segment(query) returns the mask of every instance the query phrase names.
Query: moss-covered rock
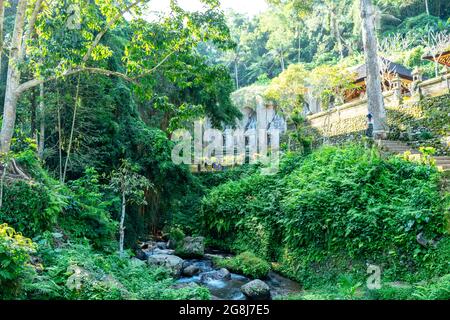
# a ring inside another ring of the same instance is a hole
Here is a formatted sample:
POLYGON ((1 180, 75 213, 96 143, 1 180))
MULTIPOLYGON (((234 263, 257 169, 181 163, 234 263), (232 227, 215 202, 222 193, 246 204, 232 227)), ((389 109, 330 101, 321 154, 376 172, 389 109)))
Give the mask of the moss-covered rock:
POLYGON ((250 252, 244 252, 234 257, 221 259, 215 259, 214 262, 218 267, 226 268, 231 271, 235 273, 241 274, 253 278, 266 278, 271 269, 270 264, 264 260, 259 258, 250 252))
POLYGON ((241 291, 243 292, 246 297, 252 300, 265 300, 270 299, 271 294, 270 293, 270 288, 266 283, 262 281, 257 279, 250 282, 246 284, 241 287, 241 291))

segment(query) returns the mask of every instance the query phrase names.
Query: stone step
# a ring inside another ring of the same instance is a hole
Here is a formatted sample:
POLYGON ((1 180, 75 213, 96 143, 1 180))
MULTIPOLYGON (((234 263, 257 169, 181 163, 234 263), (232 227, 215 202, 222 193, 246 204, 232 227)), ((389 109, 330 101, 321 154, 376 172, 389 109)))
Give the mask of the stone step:
POLYGON ((406 152, 410 152, 412 154, 420 154, 420 152, 412 149, 390 149, 387 151, 389 151, 393 153, 395 153, 402 154, 406 152))
POLYGON ((407 144, 401 143, 395 143, 392 142, 388 143, 383 143, 380 145, 385 146, 407 146, 407 144))
MULTIPOLYGON (((382 148, 389 152, 397 154, 403 154, 408 151, 412 155, 417 156, 421 154, 419 151, 409 146, 405 143, 397 141, 387 140, 383 140, 379 142, 379 143, 382 148)), ((450 156, 438 156, 434 158, 436 162, 436 166, 441 170, 446 171, 450 171, 450 156)))
POLYGON ((415 151, 419 152, 418 151, 412 148, 405 148, 398 147, 394 148, 387 148, 387 150, 400 152, 409 151, 415 151))
POLYGON ((381 147, 389 149, 396 148, 406 148, 411 149, 411 147, 404 145, 384 145, 381 147))
POLYGON ((400 141, 384 140, 380 142, 380 144, 385 145, 400 144, 404 145, 407 144, 401 141, 400 141))
POLYGON ((448 163, 443 164, 441 163, 436 163, 436 166, 440 166, 448 168, 449 166, 450 168, 450 164, 448 163))

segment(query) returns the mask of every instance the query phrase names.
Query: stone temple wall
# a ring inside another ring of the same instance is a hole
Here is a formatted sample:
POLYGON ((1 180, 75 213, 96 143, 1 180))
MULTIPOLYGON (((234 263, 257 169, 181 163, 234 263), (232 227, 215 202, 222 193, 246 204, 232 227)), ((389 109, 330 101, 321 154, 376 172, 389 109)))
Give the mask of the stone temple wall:
MULTIPOLYGON (((367 99, 360 99, 331 109, 307 116, 307 119, 311 127, 324 139, 333 142, 339 142, 359 138, 364 134, 367 127, 367 118, 368 110, 367 99)), ((439 77, 424 81, 417 80, 412 84, 410 92, 406 93, 402 92, 400 88, 384 93, 384 98, 388 123, 392 123, 394 119, 398 119, 398 113, 411 114, 418 114, 417 105, 423 100, 432 97, 438 97, 450 93, 450 74, 448 73, 439 77)), ((396 127, 407 127, 407 123, 402 124, 396 123, 396 127)), ((405 119, 410 118, 402 117, 405 119)))

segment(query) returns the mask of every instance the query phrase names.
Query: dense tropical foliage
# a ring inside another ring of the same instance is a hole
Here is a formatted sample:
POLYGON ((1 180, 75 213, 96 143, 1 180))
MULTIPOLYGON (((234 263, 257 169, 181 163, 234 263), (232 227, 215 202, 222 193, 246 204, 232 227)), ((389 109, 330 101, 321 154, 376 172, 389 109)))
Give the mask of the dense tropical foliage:
MULTIPOLYGON (((291 299, 449 299, 450 243, 449 214, 450 200, 444 177, 429 160, 414 164, 401 156, 387 157, 367 140, 339 146, 322 146, 303 118, 307 92, 320 101, 325 110, 342 101, 344 91, 356 88, 346 69, 364 61, 359 1, 343 0, 270 0, 268 10, 252 17, 234 11, 222 12, 219 0, 202 0, 204 11, 190 12, 173 0, 167 13, 149 17, 153 1, 109 0, 82 1, 0 0, 0 147, 0 299, 211 299, 211 293, 203 286, 180 286, 166 268, 151 267, 137 258, 141 243, 151 239, 170 240, 179 255, 187 255, 182 244, 186 236, 204 236, 207 246, 234 256, 212 260, 216 267, 261 280, 274 271, 296 281, 307 291, 291 299), (274 175, 262 175, 259 165, 246 165, 213 173, 192 173, 188 166, 173 163, 171 134, 178 129, 192 130, 192 121, 207 117, 214 128, 232 128, 242 116, 241 111, 256 93, 275 105, 288 121, 289 131, 283 139, 280 171, 274 175), (382 267, 384 285, 379 291, 364 290, 368 264, 382 267), (409 283, 405 288, 394 285, 398 281, 409 283)), ((437 65, 421 59, 423 54, 436 50, 435 35, 450 33, 450 2, 442 0, 424 1, 375 1, 379 54, 410 68, 421 67, 425 76, 434 77, 437 65)), ((423 115, 408 120, 414 126, 441 137, 448 133, 448 96, 422 100, 423 115)), ((393 134, 401 135, 402 127, 390 123, 393 134)))

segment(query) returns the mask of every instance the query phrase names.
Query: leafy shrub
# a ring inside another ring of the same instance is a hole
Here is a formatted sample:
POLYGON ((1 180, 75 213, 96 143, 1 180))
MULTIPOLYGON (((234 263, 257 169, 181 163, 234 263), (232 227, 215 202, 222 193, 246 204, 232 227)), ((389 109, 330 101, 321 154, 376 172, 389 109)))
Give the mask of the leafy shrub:
POLYGON ((277 227, 279 223, 279 203, 277 199, 280 195, 279 190, 275 189, 276 183, 275 177, 267 176, 257 173, 237 181, 231 181, 213 189, 202 201, 201 216, 200 220, 205 234, 217 239, 232 243, 230 249, 236 252, 251 251, 265 259, 270 260, 273 248, 272 243, 278 238, 277 227))
POLYGON ((231 168, 227 168, 222 171, 214 172, 202 172, 197 175, 202 185, 208 189, 215 187, 230 181, 237 181, 248 176, 257 172, 258 171, 258 167, 254 165, 244 164, 244 165, 231 168))
POLYGON ((385 277, 407 277, 411 274, 419 276, 419 270, 441 270, 436 273, 441 276, 448 264, 441 261, 442 266, 435 265, 432 261, 439 261, 432 246, 423 247, 415 240, 419 234, 430 241, 444 237, 444 213, 447 202, 442 199, 439 188, 440 175, 432 166, 408 162, 398 157, 383 159, 375 149, 367 149, 357 144, 341 147, 324 147, 301 159, 291 155, 282 161, 280 172, 274 176, 263 176, 257 173, 236 181, 228 182, 212 189, 203 200, 200 215, 204 235, 229 244, 229 248, 237 252, 250 251, 267 260, 277 262, 277 270, 300 281, 305 287, 319 281, 325 283, 331 281, 336 282, 339 275, 345 273, 366 274, 366 262, 382 265, 385 277))
POLYGON ((377 290, 372 290, 368 291, 368 298, 372 300, 409 300, 413 299, 414 288, 412 285, 398 284, 383 284, 381 288, 377 290))
POLYGON ((58 213, 62 211, 64 200, 61 195, 54 191, 50 188, 40 183, 30 183, 23 181, 17 181, 6 184, 4 190, 4 197, 3 206, 0 210, 0 220, 5 222, 11 225, 18 231, 31 236, 34 236, 52 228, 56 222, 58 213))
POLYGON ((341 275, 338 280, 338 287, 340 292, 345 298, 350 299, 354 299, 357 294, 357 290, 362 286, 362 282, 358 282, 354 279, 352 275, 344 274, 346 275, 341 275))
POLYGON ((324 148, 305 161, 302 167, 287 178, 287 192, 282 202, 282 208, 285 215, 284 226, 287 232, 285 239, 291 248, 307 247, 317 253, 344 248, 351 257, 369 255, 374 258, 378 255, 395 256, 402 255, 401 249, 411 253, 416 257, 422 253, 420 246, 416 241, 416 236, 421 232, 425 232, 430 240, 442 234, 443 221, 438 184, 438 173, 429 167, 416 165, 394 158, 384 162, 376 153, 366 151, 359 147, 350 147, 344 149, 324 148))
POLYGON ((368 294, 369 299, 382 300, 450 300, 450 274, 448 274, 429 282, 422 284, 409 285, 405 284, 385 284, 378 290, 370 290, 368 294))
POLYGON ((108 249, 111 245, 117 227, 117 223, 111 219, 111 216, 108 210, 112 201, 106 201, 102 192, 101 186, 99 182, 99 175, 95 169, 91 168, 86 168, 84 176, 69 183, 69 190, 66 191, 68 202, 59 220, 59 225, 63 228, 66 233, 75 238, 85 238, 91 240, 93 244, 96 248, 108 249))
POLYGON ((226 268, 233 272, 237 273, 253 278, 257 279, 266 278, 270 270, 270 264, 254 255, 253 253, 249 252, 244 252, 234 257, 214 260, 214 262, 217 266, 222 268, 226 268))
POLYGON ((415 298, 422 300, 450 300, 450 274, 448 274, 433 283, 423 286, 418 286, 416 290, 412 295, 415 298))
POLYGON ((67 187, 47 176, 44 170, 35 167, 35 172, 41 171, 40 176, 43 182, 34 182, 17 181, 6 184, 4 191, 4 197, 3 206, 0 210, 0 220, 10 224, 18 231, 33 237, 37 236, 47 231, 51 231, 57 226, 63 229, 66 234, 73 238, 85 238, 91 240, 96 247, 106 248, 114 238, 114 233, 117 224, 112 220, 108 211, 110 202, 104 201, 99 182, 99 176, 95 170, 87 169, 85 175, 79 179, 69 183, 67 187))
POLYGON ((174 242, 175 243, 181 243, 185 237, 185 234, 180 228, 176 227, 172 227, 170 230, 169 236, 170 240, 174 242))
POLYGON ((31 268, 29 266, 30 254, 36 251, 36 245, 28 238, 24 237, 6 224, 2 224, 0 227, 0 298, 6 299, 16 297, 20 292, 20 288, 23 281, 26 277, 31 268))
POLYGON ((173 288, 174 282, 165 269, 151 269, 144 262, 126 257, 122 258, 117 255, 105 255, 94 250, 89 245, 83 244, 69 245, 64 248, 56 250, 44 245, 44 249, 40 252, 43 259, 44 271, 34 279, 33 283, 27 287, 28 297, 32 299, 66 299, 101 300, 132 300, 136 299, 155 300, 191 299, 209 299, 209 293, 207 289, 200 287, 179 289, 173 288))
POLYGON ((427 258, 428 262, 421 267, 418 274, 421 274, 421 278, 433 278, 441 276, 447 274, 450 269, 450 237, 447 236, 442 239, 434 246, 429 250, 427 258))

